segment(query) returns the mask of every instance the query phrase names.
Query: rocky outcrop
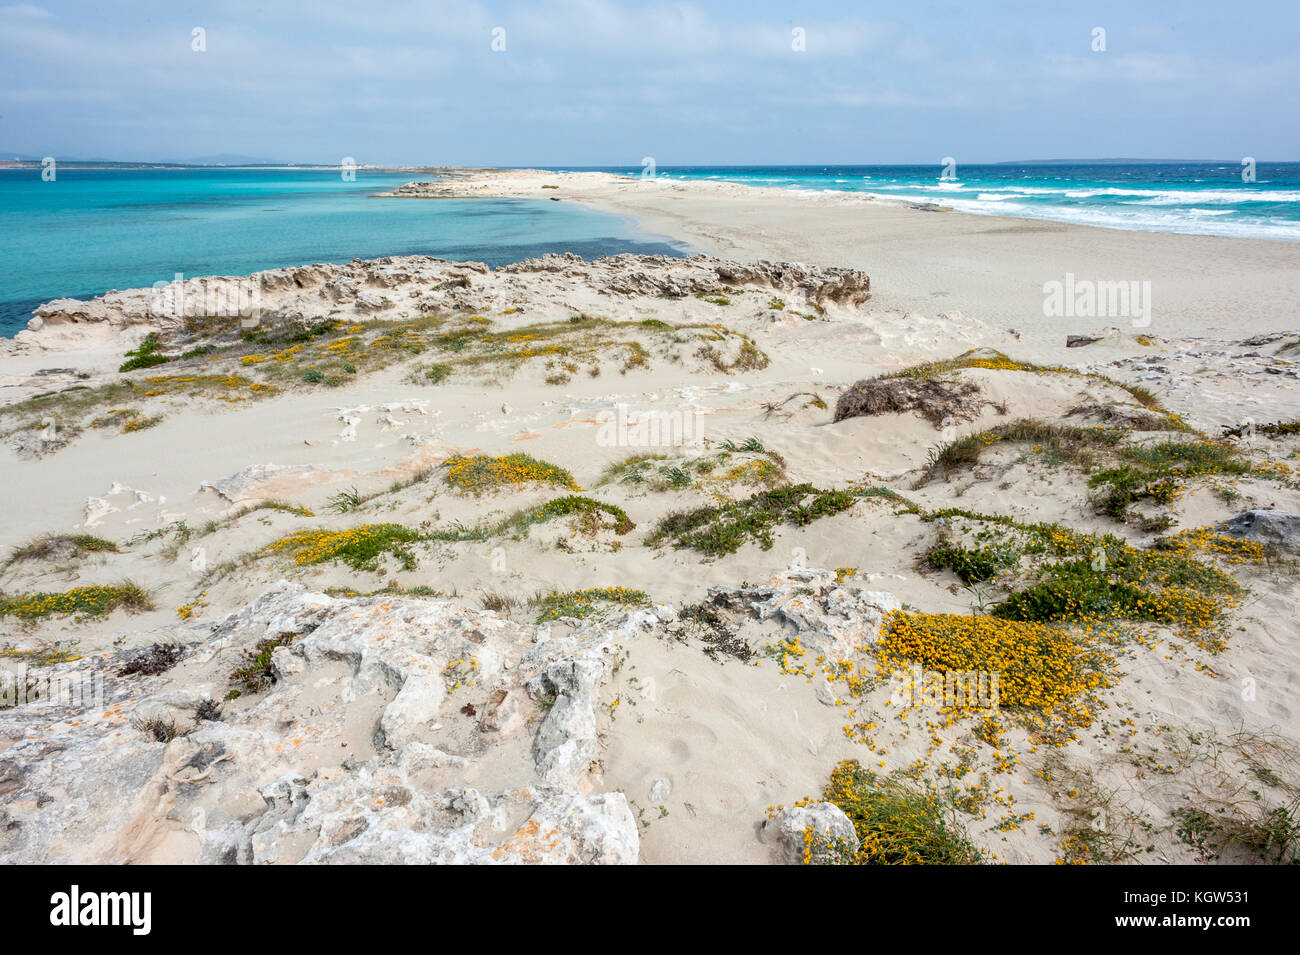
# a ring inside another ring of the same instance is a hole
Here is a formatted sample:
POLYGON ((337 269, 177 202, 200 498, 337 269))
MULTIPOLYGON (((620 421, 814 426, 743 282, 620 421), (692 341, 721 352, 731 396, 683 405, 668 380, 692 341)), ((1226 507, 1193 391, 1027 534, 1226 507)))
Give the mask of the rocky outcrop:
POLYGON ((1240 513, 1226 522, 1225 529, 1228 534, 1260 544, 1274 546, 1289 553, 1300 554, 1300 516, 1281 510, 1259 509, 1240 513))
POLYGON ((761 837, 765 843, 775 848, 784 864, 806 864, 819 865, 845 863, 860 849, 860 841, 852 822, 838 806, 828 802, 821 802, 779 810, 762 824, 761 837))
POLYGON ((870 297, 870 279, 865 273, 850 269, 761 261, 749 264, 728 261, 702 255, 683 259, 660 255, 614 255, 587 263, 579 256, 551 254, 504 267, 499 271, 517 274, 535 272, 565 273, 575 277, 590 272, 599 286, 621 293, 657 297, 682 298, 693 295, 722 294, 728 286, 754 286, 787 293, 798 292, 809 302, 820 304, 827 302, 850 306, 860 305, 870 297))
POLYGON ((847 657, 858 647, 874 645, 887 614, 902 607, 893 594, 865 590, 841 582, 835 572, 829 570, 793 568, 778 573, 764 586, 710 588, 709 603, 762 624, 769 643, 773 640, 771 622, 781 627, 776 637, 797 637, 804 647, 831 660, 847 657))
POLYGON ((351 476, 351 472, 341 475, 339 471, 312 465, 279 465, 268 463, 247 466, 234 474, 218 480, 202 482, 200 487, 210 489, 227 502, 233 504, 292 493, 304 488, 351 476))
MULTIPOLYGON (((283 581, 219 623, 195 623, 154 631, 151 639, 183 648, 171 669, 126 667, 134 652, 123 650, 42 668, 5 683, 0 727, 0 863, 630 863, 638 860, 638 826, 622 791, 602 791, 601 690, 629 646, 639 639, 680 638, 683 622, 669 605, 627 610, 607 618, 524 625, 452 600, 397 597, 335 598, 283 581)), ((861 590, 826 570, 791 569, 758 586, 713 589, 708 597, 731 636, 713 648, 746 657, 786 633, 831 660, 876 640, 884 615, 898 605, 891 595, 861 590)), ((832 855, 853 841, 830 809, 812 807, 776 823, 781 852, 803 854, 802 832, 813 826, 832 855)), ((665 800, 674 784, 664 775, 650 785, 651 801, 665 800)))
POLYGON ((638 852, 637 826, 621 792, 597 792, 589 769, 597 754, 595 701, 617 641, 643 629, 654 618, 640 612, 554 638, 546 627, 516 624, 452 601, 391 598, 337 599, 283 583, 197 638, 204 627, 174 633, 187 644, 181 663, 160 677, 119 676, 123 653, 48 669, 85 693, 50 689, 31 702, 0 710, 0 735, 11 741, 0 769, 4 811, 0 858, 9 862, 83 862, 634 863, 638 852), (194 712, 203 699, 222 699, 234 671, 273 645, 265 688, 226 702, 219 719, 197 720, 194 712), (549 710, 528 695, 540 682, 556 688, 549 710))
POLYGON ((196 333, 228 326, 247 329, 269 320, 309 324, 333 317, 361 321, 443 312, 524 312, 524 303, 543 303, 541 311, 570 315, 576 309, 563 305, 579 289, 589 296, 628 295, 683 299, 698 295, 718 295, 737 286, 769 290, 812 307, 830 304, 853 308, 870 298, 869 276, 856 270, 771 262, 737 263, 700 255, 684 258, 661 255, 615 255, 588 262, 573 254, 551 254, 495 269, 479 262, 450 262, 426 256, 392 257, 268 270, 247 275, 188 278, 154 288, 113 291, 89 300, 58 299, 39 306, 27 329, 14 337, 18 350, 56 350, 80 348, 99 338, 126 347, 151 331, 196 333))

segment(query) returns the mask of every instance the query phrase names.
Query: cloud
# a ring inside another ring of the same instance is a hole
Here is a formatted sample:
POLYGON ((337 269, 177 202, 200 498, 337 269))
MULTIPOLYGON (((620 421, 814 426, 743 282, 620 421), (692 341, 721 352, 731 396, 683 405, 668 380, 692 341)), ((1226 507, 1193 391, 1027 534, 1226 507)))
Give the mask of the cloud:
POLYGON ((52 18, 53 14, 43 8, 30 4, 20 4, 0 7, 0 17, 52 18))
MULTIPOLYGON (((1135 21, 1122 5, 1099 4, 1096 22, 1107 23, 1111 53, 1089 53, 1090 24, 1062 11, 1026 4, 995 7, 926 2, 872 16, 853 10, 838 16, 779 0, 722 0, 710 4, 656 0, 521 0, 497 4, 400 0, 379 7, 348 0, 324 0, 293 8, 246 0, 188 8, 136 0, 85 5, 59 18, 32 4, 0 8, 0 146, 25 152, 113 155, 134 159, 237 151, 334 162, 343 153, 378 162, 535 162, 540 155, 573 164, 638 160, 648 148, 698 162, 930 159, 934 150, 993 158, 1042 155, 1044 116, 1109 114, 1115 120, 1092 132, 1092 154, 1194 154, 1197 133, 1258 128, 1259 154, 1294 155, 1300 142, 1295 125, 1276 123, 1277 111, 1296 101, 1297 58, 1277 37, 1287 31, 1221 21, 1209 0, 1184 2, 1177 30, 1135 21), (190 30, 205 28, 207 52, 192 51, 190 30), (492 52, 492 29, 506 29, 506 52, 492 52), (791 30, 805 30, 806 51, 791 49, 791 30)), ((1269 16, 1296 19, 1284 6, 1269 16)))

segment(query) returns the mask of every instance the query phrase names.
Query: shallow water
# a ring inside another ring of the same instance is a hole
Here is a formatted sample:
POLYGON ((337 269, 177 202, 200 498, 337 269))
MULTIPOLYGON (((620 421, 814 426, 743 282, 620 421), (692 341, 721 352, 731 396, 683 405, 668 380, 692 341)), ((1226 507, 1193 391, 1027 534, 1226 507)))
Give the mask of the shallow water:
POLYGON ((416 178, 417 174, 356 172, 355 181, 345 181, 338 170, 197 169, 59 169, 53 182, 42 181, 40 170, 0 170, 0 335, 10 335, 24 327, 35 305, 62 296, 87 297, 112 289, 148 286, 176 275, 242 274, 275 267, 406 254, 426 254, 454 260, 477 260, 496 266, 550 252, 573 252, 588 258, 621 252, 683 253, 683 246, 638 231, 631 222, 568 203, 543 200, 425 200, 368 198, 416 178))

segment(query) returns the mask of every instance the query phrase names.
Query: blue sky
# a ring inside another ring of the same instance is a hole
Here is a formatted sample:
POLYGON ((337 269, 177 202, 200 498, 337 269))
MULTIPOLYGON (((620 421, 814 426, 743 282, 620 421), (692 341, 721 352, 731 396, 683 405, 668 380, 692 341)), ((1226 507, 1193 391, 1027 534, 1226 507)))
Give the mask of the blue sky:
POLYGON ((1149 2, 895 3, 741 2, 692 3, 585 0, 483 3, 225 0, 221 1, 0 3, 0 150, 27 155, 144 160, 237 154, 293 161, 513 165, 637 165, 650 155, 660 164, 880 163, 1112 157, 1300 160, 1300 3, 1149 2), (1091 50, 1096 26, 1106 30, 1106 52, 1091 50), (205 30, 206 52, 192 50, 194 28, 205 30), (792 50, 793 29, 805 31, 806 51, 792 50), (493 29, 504 29, 505 51, 492 51, 493 29))

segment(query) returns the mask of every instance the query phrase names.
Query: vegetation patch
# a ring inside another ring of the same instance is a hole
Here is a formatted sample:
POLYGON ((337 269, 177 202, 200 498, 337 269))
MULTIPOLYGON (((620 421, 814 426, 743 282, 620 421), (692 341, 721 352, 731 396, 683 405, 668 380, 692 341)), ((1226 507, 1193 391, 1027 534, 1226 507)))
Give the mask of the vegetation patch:
POLYGON ((814 392, 796 392, 779 401, 766 401, 763 405, 765 419, 777 415, 785 419, 791 417, 795 412, 787 409, 787 405, 802 398, 804 403, 795 411, 808 409, 827 410, 827 405, 824 399, 818 394, 814 392))
POLYGON ((1050 754, 1040 775, 1047 783, 1061 815, 1074 818, 1062 832, 1059 861, 1067 864, 1112 863, 1135 859, 1139 851, 1155 852, 1154 836, 1191 849, 1199 863, 1214 861, 1223 864, 1295 864, 1300 861, 1300 765, 1294 743, 1274 732, 1240 731, 1221 737, 1202 728, 1162 726, 1159 747, 1140 757, 1127 750, 1100 764, 1090 759, 1085 766, 1067 764, 1059 752, 1050 754), (1153 787, 1164 796, 1159 802, 1176 808, 1167 816, 1150 812, 1154 805, 1148 794, 1138 792, 1131 776, 1135 764, 1144 790, 1153 787), (1097 783, 1097 769, 1121 770, 1131 781, 1124 789, 1105 787, 1097 783))
POLYGON ((508 487, 515 488, 528 484, 541 483, 573 490, 581 490, 568 471, 556 465, 536 459, 524 453, 516 453, 511 455, 495 457, 483 455, 470 456, 454 455, 444 462, 447 484, 460 491, 477 494, 508 487))
POLYGON ((621 587, 608 587, 547 594, 538 601, 541 611, 536 623, 541 623, 566 617, 577 618, 589 617, 597 611, 597 604, 642 605, 649 601, 648 595, 643 591, 621 587))
POLYGON ((858 487, 853 489, 853 493, 861 499, 882 501, 893 505, 898 509, 897 513, 921 514, 922 510, 918 505, 897 491, 883 486, 873 485, 874 486, 858 487))
POLYGON ((613 529, 616 534, 623 535, 634 529, 635 525, 622 508, 584 496, 571 495, 549 501, 537 508, 524 512, 513 522, 511 526, 522 527, 559 518, 578 515, 598 518, 602 515, 611 519, 613 523, 613 529))
POLYGON ((914 412, 937 426, 946 419, 970 420, 977 414, 982 403, 976 397, 980 390, 974 383, 929 377, 866 378, 850 386, 839 398, 836 404, 833 421, 837 422, 852 417, 914 412))
POLYGON ((498 521, 474 526, 466 526, 458 522, 447 528, 432 531, 425 536, 428 540, 448 542, 469 541, 482 541, 509 534, 524 538, 532 526, 565 517, 579 517, 581 530, 592 536, 604 526, 601 521, 608 519, 613 533, 622 536, 636 527, 623 509, 615 505, 582 496, 571 495, 549 501, 539 506, 518 511, 498 521))
POLYGON ((1000 443, 1031 443, 1037 452, 1046 452, 1054 462, 1067 461, 1086 464, 1091 460, 1090 451, 1100 448, 1112 448, 1124 438, 1124 431, 1099 426, 1089 427, 1055 424, 1035 419, 1023 419, 960 438, 930 452, 929 461, 921 481, 928 482, 941 476, 946 479, 952 472, 974 467, 988 448, 1000 443))
POLYGON ((1238 438, 1255 434, 1260 434, 1272 437, 1282 437, 1300 434, 1300 420, 1292 420, 1250 425, 1243 425, 1223 428, 1223 437, 1238 438))
POLYGON ((160 423, 163 419, 163 415, 155 415, 151 416, 135 416, 126 421, 122 426, 121 433, 133 433, 149 429, 160 423))
POLYGON ((61 663, 72 662, 82 658, 71 645, 57 645, 25 650, 14 649, 11 645, 0 649, 0 657, 19 660, 32 667, 43 667, 61 663))
POLYGON ((704 652, 712 658, 717 660, 718 654, 724 654, 744 662, 750 661, 755 655, 755 650, 730 627, 715 601, 683 606, 677 615, 680 627, 703 640, 705 645, 704 652))
POLYGON ((363 502, 356 486, 349 489, 339 492, 329 498, 326 505, 328 509, 340 514, 358 509, 363 502))
POLYGON ((290 514, 301 517, 312 517, 316 515, 311 510, 280 499, 269 499, 246 505, 219 521, 208 521, 198 532, 201 537, 214 533, 223 528, 230 527, 247 515, 265 510, 275 511, 290 514))
POLYGON ((5 564, 6 566, 23 561, 39 561, 64 560, 74 557, 81 557, 90 553, 119 552, 117 545, 111 541, 91 535, 46 534, 13 549, 5 564))
POLYGON ((661 452, 643 452, 633 454, 626 458, 608 465, 602 472, 595 486, 600 487, 616 481, 623 483, 645 483, 647 479, 647 472, 651 472, 657 465, 656 463, 668 460, 670 456, 661 452))
POLYGON ((934 614, 894 611, 888 616, 880 642, 877 657, 878 674, 884 679, 916 662, 926 670, 946 674, 997 674, 999 706, 1024 709, 1065 726, 1087 726, 1092 722, 1094 710, 1099 704, 1095 693, 1110 684, 1108 673, 1114 662, 1101 643, 1088 636, 1037 623, 975 615, 934 614))
POLYGON ((317 530, 304 530, 272 542, 267 549, 272 552, 292 554, 297 565, 310 565, 333 561, 340 561, 357 570, 377 571, 380 559, 386 555, 391 555, 398 559, 403 569, 412 570, 417 566, 417 559, 407 545, 423 538, 419 532, 399 524, 383 523, 363 525, 341 531, 317 530))
POLYGON ((986 545, 970 548, 958 543, 940 542, 927 553, 926 560, 931 567, 938 569, 950 569, 966 584, 977 583, 991 580, 1001 572, 1017 565, 1020 555, 1018 551, 1006 545, 986 545))
POLYGON ((993 609, 995 615, 1009 620, 1088 623, 1117 618, 1171 625, 1193 638, 1215 627, 1228 605, 1233 605, 1243 589, 1227 575, 1213 567, 1175 558, 1167 563, 1160 560, 1163 555, 1129 549, 1137 560, 1126 560, 1127 550, 1116 554, 1117 562, 1100 569, 1096 559, 1081 559, 1049 564, 1042 569, 1043 579, 1012 594, 993 609), (1193 586, 1172 581, 1193 576, 1193 586))
POLYGON ((110 408, 103 414, 89 421, 89 427, 97 429, 116 428, 120 430, 130 421, 140 416, 138 409, 126 408, 110 408))
POLYGON ((445 596, 440 592, 425 585, 415 585, 408 587, 401 587, 394 581, 390 581, 386 586, 366 592, 362 592, 350 587, 330 587, 325 590, 326 594, 333 597, 352 598, 375 597, 393 597, 438 598, 445 596))
POLYGON ((1170 441, 1157 444, 1125 447, 1118 451, 1125 463, 1093 473, 1088 486, 1098 490, 1093 499, 1097 510, 1118 521, 1126 520, 1130 506, 1147 499, 1159 505, 1167 505, 1179 499, 1187 480, 1206 475, 1244 475, 1255 470, 1249 462, 1241 460, 1227 443, 1219 441, 1170 441))
POLYGON ((26 430, 51 428, 53 437, 44 443, 45 451, 55 451, 65 446, 88 426, 99 428, 115 427, 128 432, 158 424, 158 415, 147 419, 137 410, 125 405, 156 397, 194 396, 234 403, 263 398, 278 393, 277 387, 236 374, 176 374, 134 379, 126 378, 95 387, 76 385, 54 392, 44 393, 0 408, 0 436, 9 437, 26 430))
POLYGON ((295 638, 294 633, 281 633, 277 637, 260 640, 252 650, 245 650, 243 654, 243 665, 231 673, 230 682, 237 684, 227 695, 228 699, 238 698, 244 693, 256 693, 268 688, 274 680, 271 664, 273 652, 280 647, 289 646, 295 638))
POLYGON ((1176 838, 1197 852, 1203 859, 1217 859, 1225 863, 1252 862, 1295 865, 1300 862, 1300 787, 1296 782, 1299 765, 1294 747, 1277 734, 1263 734, 1240 731, 1223 740, 1189 732, 1186 743, 1174 752, 1175 763, 1190 763, 1207 770, 1193 792, 1186 793, 1186 804, 1173 812, 1176 838))
POLYGON ((679 363, 690 349, 715 369, 729 374, 767 366, 768 358, 748 336, 715 323, 670 323, 657 320, 620 321, 585 315, 508 330, 497 330, 482 316, 430 314, 403 320, 378 320, 355 326, 333 319, 305 324, 291 317, 266 315, 256 329, 244 331, 237 317, 207 316, 188 319, 182 329, 152 333, 125 357, 123 372, 170 363, 178 373, 137 379, 125 378, 100 386, 75 385, 56 392, 44 393, 0 409, 0 435, 8 437, 26 429, 57 429, 58 438, 43 441, 37 454, 58 451, 95 418, 99 427, 122 426, 143 415, 127 404, 153 397, 193 396, 235 403, 276 394, 283 388, 343 384, 355 375, 432 352, 440 353, 438 363, 411 371, 416 380, 434 383, 463 372, 511 370, 537 358, 548 363, 551 379, 561 383, 584 364, 592 377, 600 374, 601 364, 613 358, 622 373, 650 366, 653 348, 668 361, 679 363))
POLYGON ((180 645, 172 644, 154 643, 151 647, 141 652, 127 661, 118 671, 118 676, 127 676, 136 674, 154 676, 165 672, 175 666, 183 658, 184 650, 180 645))
POLYGON ((195 724, 207 721, 220 721, 222 717, 222 711, 221 704, 216 701, 209 698, 204 698, 196 705, 194 713, 195 724))
MULTIPOLYGON (((564 321, 548 322, 499 331, 487 328, 487 319, 471 320, 427 338, 427 346, 447 354, 443 366, 471 371, 497 368, 514 369, 540 358, 550 372, 547 381, 561 385, 584 364, 593 378, 599 375, 602 363, 611 357, 618 361, 620 374, 649 366, 651 354, 646 345, 656 346, 669 361, 680 361, 680 347, 697 344, 696 354, 724 373, 765 367, 768 360, 749 337, 714 323, 673 324, 659 320, 619 321, 579 313, 564 321)), ((425 380, 439 381, 445 376, 430 369, 425 380)))
MULTIPOLYGON (((936 793, 914 788, 897 777, 883 777, 862 766, 856 759, 849 759, 837 764, 824 791, 824 799, 839 807, 852 822, 861 846, 855 854, 842 854, 840 862, 862 865, 969 865, 982 863, 982 857, 954 812, 936 793)), ((812 837, 810 832, 806 837, 805 862, 811 861, 812 837)))
POLYGON ((159 716, 134 720, 132 725, 142 733, 156 742, 167 743, 178 737, 186 735, 185 731, 178 727, 174 720, 169 720, 159 716))
POLYGON ((1154 412, 1143 410, 1136 410, 1112 404, 1079 405, 1068 410, 1065 416, 1070 417, 1078 416, 1100 419, 1099 423, 1107 427, 1118 427, 1137 432, 1190 432, 1194 430, 1177 415, 1169 412, 1154 412))
MULTIPOLYGON (((1005 516, 980 514, 959 509, 947 509, 921 515, 924 522, 946 518, 950 527, 958 527, 956 519, 963 518, 977 526, 978 547, 960 547, 971 552, 987 546, 1007 553, 1008 562, 999 573, 1009 593, 991 612, 1002 619, 1042 623, 1069 623, 1096 628, 1113 619, 1171 625, 1201 647, 1213 651, 1222 649, 1221 625, 1227 612, 1236 605, 1245 588, 1213 561, 1234 564, 1260 563, 1270 555, 1266 548, 1222 534, 1211 528, 1193 529, 1160 541, 1149 548, 1138 548, 1115 536, 1077 533, 1057 524, 1023 524, 1005 516), (1012 552, 1022 555, 1016 566, 1008 563, 1012 552)), ((947 539, 940 546, 954 546, 947 539)))
POLYGON ((606 468, 598 482, 598 486, 614 481, 659 492, 695 488, 712 491, 732 484, 773 488, 786 480, 786 462, 779 453, 767 449, 757 437, 751 437, 740 443, 725 441, 720 452, 692 458, 670 459, 664 454, 637 454, 606 468))
POLYGON ((149 332, 136 349, 126 352, 124 363, 119 367, 119 372, 127 372, 143 368, 151 367, 168 362, 172 359, 161 353, 162 344, 156 332, 149 332))
POLYGON ((780 524, 803 526, 816 520, 848 509, 857 501, 858 495, 851 491, 821 490, 807 483, 779 487, 757 493, 746 499, 674 513, 661 519, 646 542, 653 547, 669 541, 677 548, 691 548, 712 556, 734 553, 747 541, 756 540, 764 550, 770 549, 774 542, 773 529, 780 524))
POLYGON ((931 378, 959 370, 972 368, 1001 371, 1013 371, 1037 373, 1049 373, 1098 380, 1128 392, 1138 403, 1149 409, 1164 412, 1157 398, 1146 388, 1121 382, 1097 373, 1082 372, 1063 366, 1047 366, 1015 360, 995 349, 987 348, 973 349, 953 358, 921 364, 882 376, 886 378, 931 378))
POLYGON ((82 587, 63 592, 11 596, 0 594, 0 616, 14 616, 25 621, 35 621, 46 617, 76 615, 83 618, 104 617, 119 608, 132 612, 139 612, 153 609, 153 604, 144 590, 129 580, 120 584, 82 587))

